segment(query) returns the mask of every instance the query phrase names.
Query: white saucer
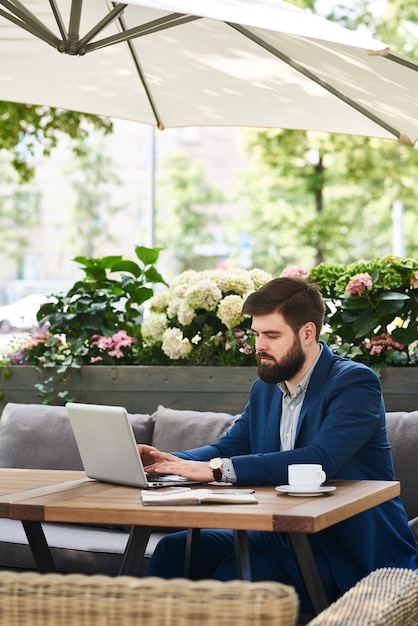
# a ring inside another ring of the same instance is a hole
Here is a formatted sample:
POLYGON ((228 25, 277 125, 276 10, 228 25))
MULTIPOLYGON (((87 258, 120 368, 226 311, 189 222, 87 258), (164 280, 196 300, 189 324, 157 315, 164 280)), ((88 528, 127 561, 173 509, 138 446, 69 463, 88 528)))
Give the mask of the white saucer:
POLYGON ((323 485, 315 489, 311 490, 306 490, 306 488, 302 488, 292 487, 289 485, 282 485, 275 487, 275 491, 286 493, 293 496, 306 497, 319 496, 327 492, 333 491, 337 487, 330 485, 323 485))

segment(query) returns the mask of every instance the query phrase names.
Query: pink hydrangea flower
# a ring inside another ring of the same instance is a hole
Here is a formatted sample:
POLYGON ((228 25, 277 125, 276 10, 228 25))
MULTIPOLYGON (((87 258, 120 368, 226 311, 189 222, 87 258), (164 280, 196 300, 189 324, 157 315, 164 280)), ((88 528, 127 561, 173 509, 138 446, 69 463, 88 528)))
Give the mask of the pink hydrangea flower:
POLYGON ((282 277, 286 277, 297 278, 306 279, 308 275, 308 271, 303 268, 304 267, 293 265, 295 266, 290 266, 284 269, 281 274, 280 276, 282 277))
POLYGON ((373 280, 369 273, 365 272, 352 276, 347 285, 345 289, 345 295, 349 296, 354 295, 361 295, 367 290, 372 290, 373 280))
POLYGON ((369 352, 371 356, 381 354, 383 350, 391 351, 396 350, 404 350, 404 345, 397 342, 387 333, 382 334, 372 338, 371 340, 367 339, 364 342, 364 346, 369 352))
MULTIPOLYGON (((124 355, 122 348, 130 346, 137 342, 137 339, 129 336, 124 329, 114 334, 113 336, 109 337, 98 335, 93 335, 90 340, 90 345, 93 347, 97 347, 103 351, 108 351, 109 356, 112 356, 116 358, 122 358, 124 355)), ((93 363, 93 357, 89 362, 93 363)), ((99 360, 96 356, 95 361, 99 360)))
POLYGON ((415 289, 417 289, 418 287, 418 269, 413 275, 411 279, 411 286, 415 289))

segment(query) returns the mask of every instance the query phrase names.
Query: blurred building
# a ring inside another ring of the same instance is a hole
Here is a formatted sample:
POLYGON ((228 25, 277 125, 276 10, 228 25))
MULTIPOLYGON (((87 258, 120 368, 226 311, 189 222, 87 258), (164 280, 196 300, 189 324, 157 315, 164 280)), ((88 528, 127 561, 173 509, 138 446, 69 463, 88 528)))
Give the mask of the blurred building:
MULTIPOLYGON (((49 158, 40 158, 36 163, 36 175, 29 184, 21 186, 0 181, 0 196, 3 206, 8 206, 12 217, 10 231, 2 246, 0 270, 0 303, 11 302, 28 293, 49 293, 67 289, 79 275, 77 265, 72 259, 78 255, 104 256, 114 254, 132 257, 135 245, 153 245, 155 238, 155 219, 154 212, 158 164, 164 155, 184 153, 192 159, 198 159, 203 163, 206 182, 222 189, 226 194, 230 193, 246 160, 239 147, 239 128, 199 128, 169 129, 161 132, 136 123, 114 120, 114 133, 103 139, 101 148, 108 158, 109 176, 111 181, 107 187, 107 195, 93 225, 78 219, 74 208, 77 201, 74 183, 78 181, 82 187, 82 172, 77 171, 69 142, 65 138, 49 158), (100 233, 90 251, 88 245, 88 233, 93 230, 100 233)), ((237 217, 241 208, 233 201, 219 209, 225 214, 237 217)), ((221 261, 226 252, 222 250, 213 250, 213 256, 221 261)), ((237 236, 237 248, 241 242, 237 236)), ((83 200, 88 203, 87 195, 83 200)))

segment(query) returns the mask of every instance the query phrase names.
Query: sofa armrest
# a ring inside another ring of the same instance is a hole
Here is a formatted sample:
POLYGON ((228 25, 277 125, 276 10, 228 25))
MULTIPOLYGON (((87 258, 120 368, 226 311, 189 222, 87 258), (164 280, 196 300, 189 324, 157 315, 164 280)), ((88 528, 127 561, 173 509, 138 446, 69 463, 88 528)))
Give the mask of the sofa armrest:
POLYGON ((418 622, 418 571, 398 568, 382 568, 373 572, 363 579, 309 623, 309 626, 358 626, 362 625, 373 626, 416 626, 418 622))
POLYGON ((215 624, 227 624, 231 626, 295 626, 298 612, 298 599, 292 587, 272 582, 249 583, 242 581, 223 582, 210 580, 192 581, 181 579, 164 580, 157 578, 108 577, 99 575, 89 576, 74 574, 62 575, 56 574, 18 573, 2 571, 0 575, 0 626, 30 626, 36 622, 45 626, 68 626, 78 624, 102 624, 130 626, 147 626, 154 624, 193 626, 209 626, 215 624))

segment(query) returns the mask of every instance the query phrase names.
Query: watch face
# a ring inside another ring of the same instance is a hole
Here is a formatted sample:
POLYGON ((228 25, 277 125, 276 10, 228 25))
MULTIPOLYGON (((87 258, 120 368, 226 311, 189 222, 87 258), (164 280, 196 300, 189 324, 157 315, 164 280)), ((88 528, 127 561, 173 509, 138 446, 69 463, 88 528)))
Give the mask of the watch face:
POLYGON ((212 469, 218 469, 222 468, 223 464, 223 462, 221 458, 213 458, 215 459, 211 459, 209 463, 209 467, 212 469))

